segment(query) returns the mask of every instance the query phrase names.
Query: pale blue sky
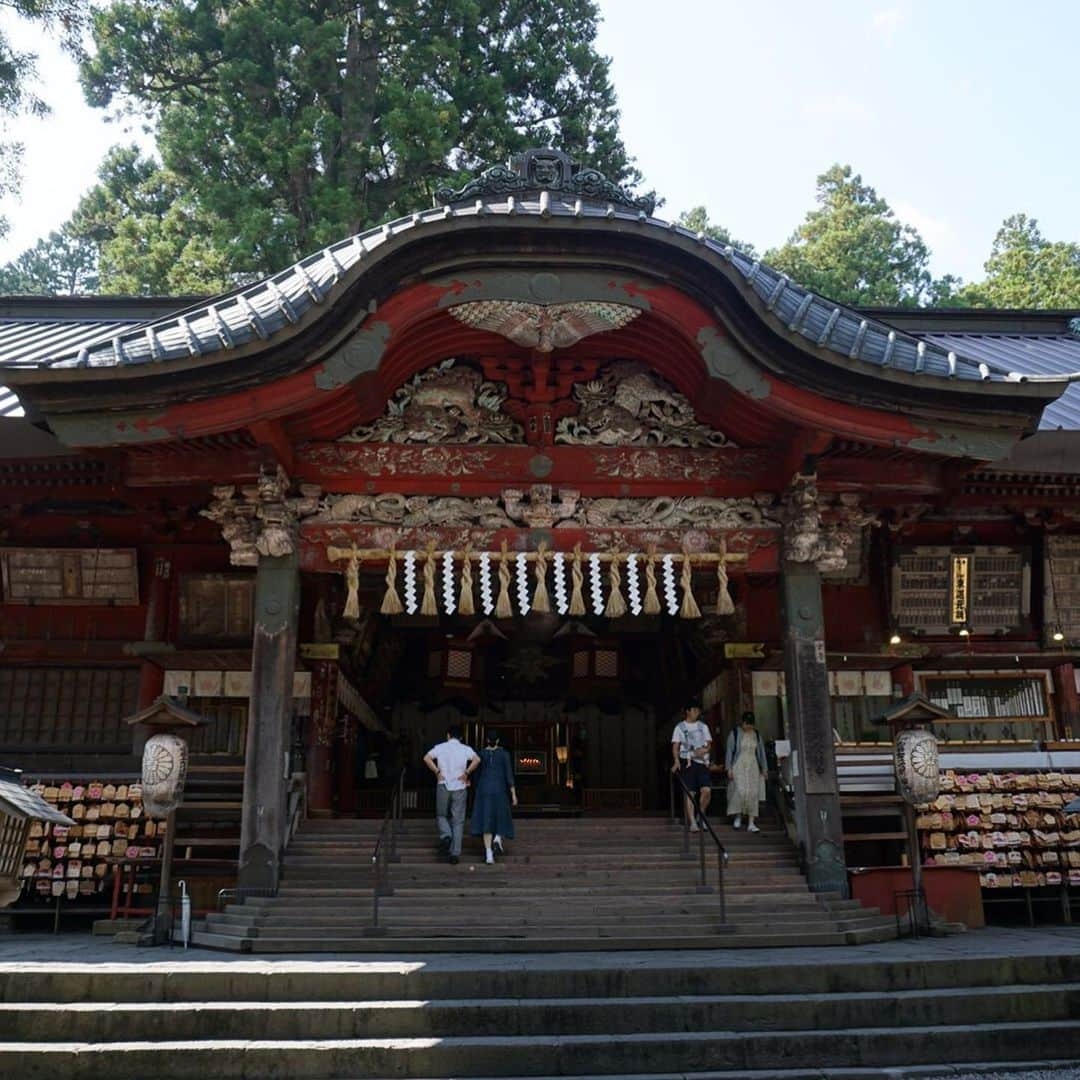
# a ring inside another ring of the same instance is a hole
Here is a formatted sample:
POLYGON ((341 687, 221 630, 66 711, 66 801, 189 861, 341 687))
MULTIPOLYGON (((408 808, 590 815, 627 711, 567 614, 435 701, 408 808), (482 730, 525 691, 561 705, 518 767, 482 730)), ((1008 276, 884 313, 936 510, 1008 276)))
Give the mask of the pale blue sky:
MULTIPOLYGON (((661 214, 669 217, 700 202, 737 236, 763 248, 783 241, 813 203, 814 177, 835 161, 850 163, 911 223, 919 228, 934 254, 934 270, 978 278, 994 234, 1004 216, 1021 209, 1036 217, 1052 239, 1080 240, 1078 80, 1080 65, 1080 5, 1072 0, 897 0, 737 3, 732 0, 599 0, 604 19, 598 46, 610 56, 623 116, 622 134, 650 186, 667 200, 661 214)), ((41 50, 45 94, 55 109, 52 119, 20 121, 16 133, 28 146, 22 203, 6 207, 14 230, 0 245, 0 261, 8 259, 67 218, 109 144, 131 138, 82 103, 70 63, 38 38, 21 42, 41 50)))

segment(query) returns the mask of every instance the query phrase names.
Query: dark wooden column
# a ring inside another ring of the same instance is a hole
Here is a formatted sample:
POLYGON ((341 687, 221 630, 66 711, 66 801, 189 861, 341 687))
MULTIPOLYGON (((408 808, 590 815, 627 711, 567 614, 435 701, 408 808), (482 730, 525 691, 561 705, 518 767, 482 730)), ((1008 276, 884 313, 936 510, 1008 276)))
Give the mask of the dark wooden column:
POLYGON ((796 820, 804 869, 812 892, 835 891, 847 897, 848 888, 828 686, 820 573, 813 561, 797 562, 783 559, 782 568, 785 673, 791 737, 795 751, 794 778, 796 820))
MULTIPOLYGON (((159 556, 154 558, 153 574, 149 582, 143 644, 138 651, 144 655, 148 651, 147 646, 163 648, 167 634, 172 582, 171 563, 167 558, 159 556)), ((138 710, 148 708, 163 691, 164 672, 161 667, 144 658, 141 663, 140 670, 137 706, 138 710)), ((143 732, 140 744, 145 743, 147 736, 143 732)))
POLYGON ((1056 738, 1076 738, 1080 733, 1080 696, 1077 691, 1073 663, 1063 663, 1053 668, 1053 674, 1056 703, 1056 715, 1057 727, 1056 738))
POLYGON ((300 591, 298 552, 274 557, 261 555, 257 566, 251 690, 247 734, 238 885, 243 889, 277 889, 280 857, 286 826, 287 773, 300 591))

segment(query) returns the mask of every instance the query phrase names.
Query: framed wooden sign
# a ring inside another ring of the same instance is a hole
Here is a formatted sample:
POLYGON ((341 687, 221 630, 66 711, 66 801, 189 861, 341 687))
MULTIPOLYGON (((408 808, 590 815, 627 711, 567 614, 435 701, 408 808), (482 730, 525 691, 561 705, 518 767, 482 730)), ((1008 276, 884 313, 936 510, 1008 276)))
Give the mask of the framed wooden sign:
POLYGON ((964 627, 976 634, 1010 633, 1028 628, 1030 621, 1030 551, 1024 547, 978 546, 966 548, 934 547, 901 548, 896 554, 892 570, 892 616, 897 626, 916 634, 941 635, 955 632, 964 627))
POLYGON ((139 601, 137 552, 133 549, 106 549, 9 548, 0 550, 0 573, 2 577, 4 601, 9 603, 86 605, 97 604, 136 605, 139 601))

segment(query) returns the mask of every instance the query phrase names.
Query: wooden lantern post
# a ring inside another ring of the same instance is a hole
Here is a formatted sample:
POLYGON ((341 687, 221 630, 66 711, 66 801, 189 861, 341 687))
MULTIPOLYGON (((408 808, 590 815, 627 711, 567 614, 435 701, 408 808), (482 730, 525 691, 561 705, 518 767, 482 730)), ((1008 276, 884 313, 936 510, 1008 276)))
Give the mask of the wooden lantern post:
POLYGON ((207 723, 205 718, 183 707, 170 697, 161 695, 149 706, 125 720, 128 725, 141 727, 147 736, 142 765, 143 806, 148 816, 164 817, 166 830, 161 856, 161 868, 158 897, 152 930, 152 944, 164 944, 171 939, 173 918, 170 897, 177 810, 182 802, 187 769, 187 734, 207 723), (154 736, 175 736, 184 745, 181 753, 175 753, 166 745, 156 746, 154 736), (161 799, 159 814, 153 813, 157 797, 161 799))
POLYGON ((920 694, 914 694, 898 702, 883 713, 878 722, 889 724, 894 746, 894 762, 897 786, 904 801, 904 812, 913 886, 917 898, 922 896, 922 861, 915 816, 915 806, 935 800, 940 792, 940 772, 937 741, 931 729, 932 722, 956 717, 949 710, 936 705, 920 694))

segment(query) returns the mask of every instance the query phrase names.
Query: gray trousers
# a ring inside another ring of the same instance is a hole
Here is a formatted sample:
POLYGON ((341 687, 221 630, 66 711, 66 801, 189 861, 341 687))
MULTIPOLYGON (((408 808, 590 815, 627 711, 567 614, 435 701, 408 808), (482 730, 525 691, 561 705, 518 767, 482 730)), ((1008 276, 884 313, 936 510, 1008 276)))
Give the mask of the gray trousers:
POLYGON ((436 790, 436 819, 440 838, 449 838, 451 842, 450 854, 457 856, 461 854, 468 793, 467 789, 448 791, 443 783, 438 783, 436 790))

